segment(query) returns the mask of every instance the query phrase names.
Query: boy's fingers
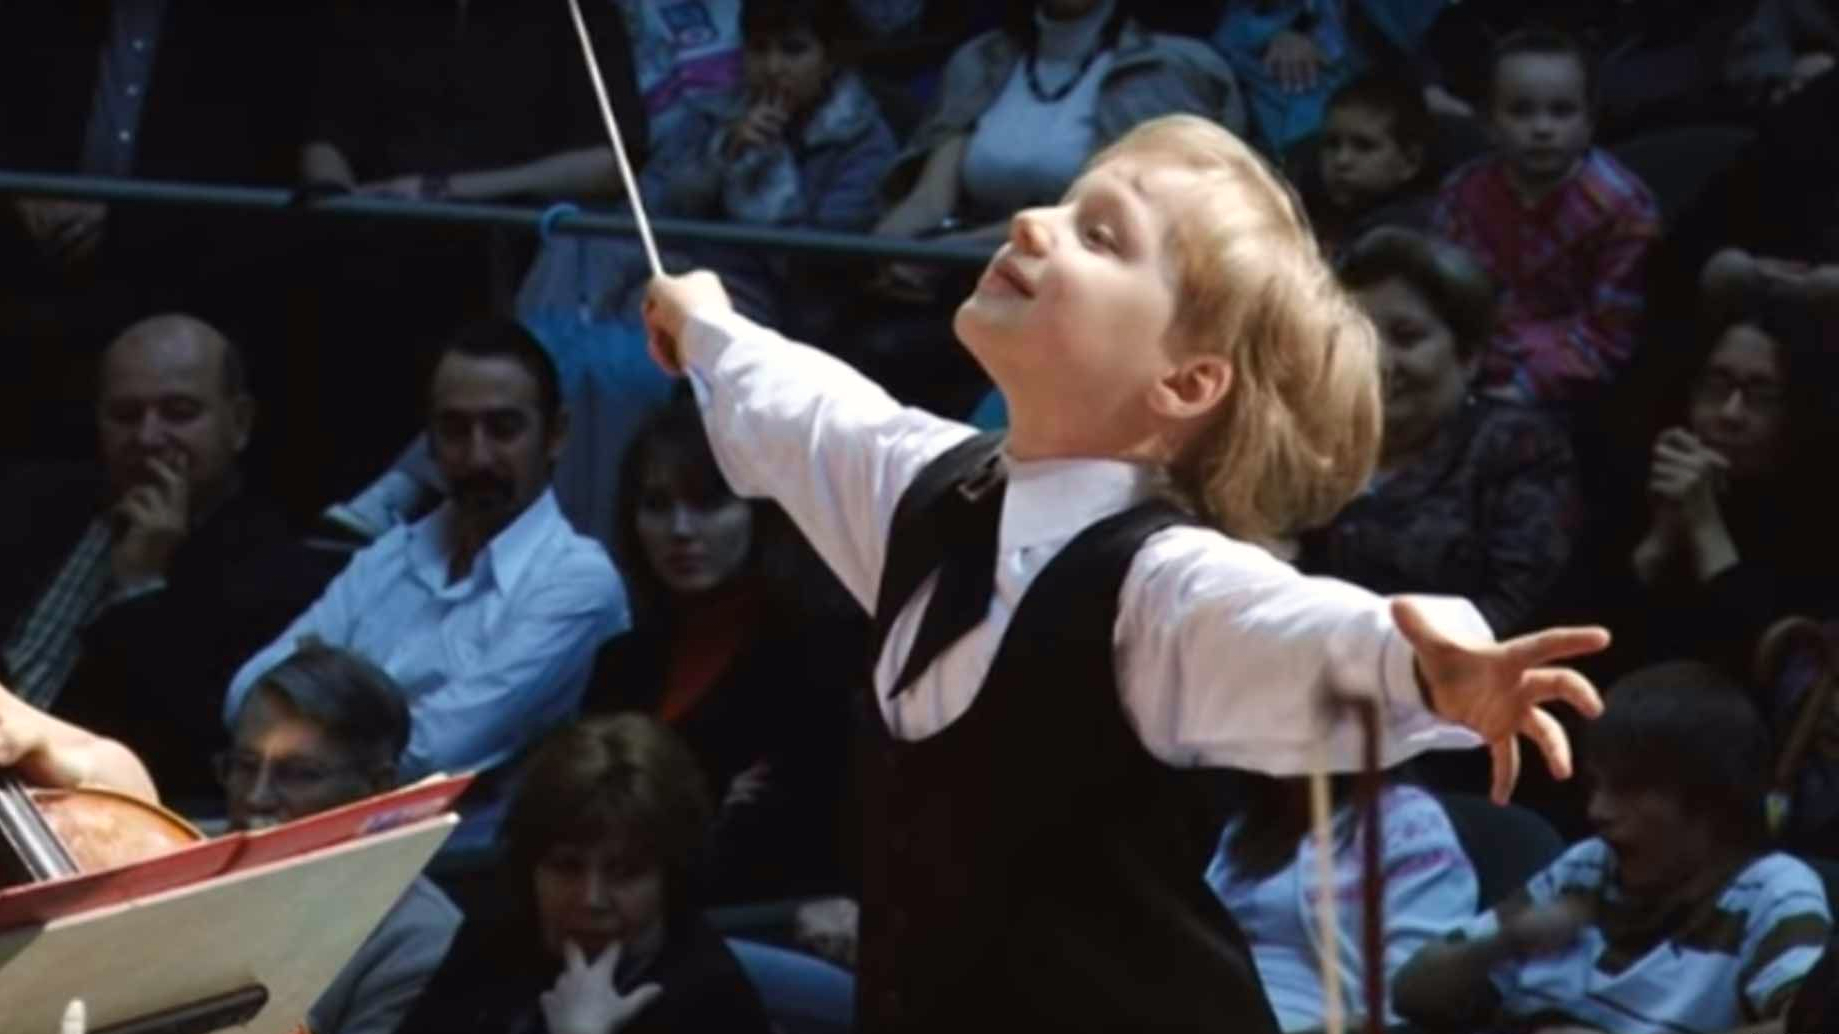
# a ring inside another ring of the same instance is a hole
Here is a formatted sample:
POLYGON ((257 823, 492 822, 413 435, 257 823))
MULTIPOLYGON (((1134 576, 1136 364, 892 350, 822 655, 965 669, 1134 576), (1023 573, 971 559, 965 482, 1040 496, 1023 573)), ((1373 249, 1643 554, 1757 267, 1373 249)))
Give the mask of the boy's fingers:
POLYGON ((564 942, 563 949, 565 969, 569 971, 573 971, 585 968, 585 961, 579 946, 571 939, 564 942))
POLYGON ((1601 626, 1572 626, 1555 628, 1515 638, 1504 645, 1510 660, 1526 670, 1549 664, 1555 661, 1593 654, 1602 651, 1610 644, 1610 632, 1601 626))
POLYGON ((1529 703, 1541 704, 1556 701, 1565 703, 1584 716, 1593 718, 1601 714, 1604 706, 1600 693, 1585 677, 1575 671, 1559 668, 1548 668, 1528 672, 1522 678, 1521 689, 1529 703))
POLYGON ((1491 798, 1496 804, 1503 805, 1509 802, 1514 787, 1517 782, 1520 764, 1520 750, 1517 738, 1510 734, 1490 743, 1492 779, 1491 798))
POLYGON ((1549 769, 1555 778, 1562 780, 1570 777, 1573 770, 1573 760, 1571 746, 1568 735, 1555 717, 1543 709, 1534 707, 1521 722, 1520 731, 1536 744, 1545 758, 1549 769))

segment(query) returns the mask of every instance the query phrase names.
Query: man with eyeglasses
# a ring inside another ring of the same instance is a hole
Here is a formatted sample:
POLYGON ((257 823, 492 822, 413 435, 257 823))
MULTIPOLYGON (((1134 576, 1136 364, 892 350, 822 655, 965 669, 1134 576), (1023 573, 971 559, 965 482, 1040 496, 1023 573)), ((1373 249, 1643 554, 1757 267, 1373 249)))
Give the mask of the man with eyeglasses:
MULTIPOLYGON (((309 639, 300 643, 290 657, 260 675, 232 722, 233 747, 215 757, 216 769, 225 790, 231 827, 242 830, 260 829, 316 813, 394 788, 397 783, 396 760, 408 739, 410 718, 400 689, 384 671, 357 654, 309 639)), ((310 1034, 386 1034, 394 1030, 445 954, 462 917, 455 905, 425 876, 415 880, 311 1009, 307 1023, 310 1034)))

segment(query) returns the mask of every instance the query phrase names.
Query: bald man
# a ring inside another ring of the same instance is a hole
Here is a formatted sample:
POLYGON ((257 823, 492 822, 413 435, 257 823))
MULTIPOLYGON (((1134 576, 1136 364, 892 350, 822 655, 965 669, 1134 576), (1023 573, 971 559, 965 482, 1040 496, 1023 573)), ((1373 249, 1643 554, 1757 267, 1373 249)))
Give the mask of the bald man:
POLYGON ((9 574, 0 581, 0 678, 28 703, 126 743, 142 756, 166 795, 178 804, 218 800, 210 756, 225 744, 219 714, 223 690, 238 663, 280 629, 318 590, 311 564, 293 550, 281 512, 244 492, 237 460, 250 439, 255 415, 237 348, 213 328, 190 315, 161 315, 138 322, 120 333, 101 357, 96 415, 100 462, 85 468, 17 471, 0 489, 0 563, 9 574))

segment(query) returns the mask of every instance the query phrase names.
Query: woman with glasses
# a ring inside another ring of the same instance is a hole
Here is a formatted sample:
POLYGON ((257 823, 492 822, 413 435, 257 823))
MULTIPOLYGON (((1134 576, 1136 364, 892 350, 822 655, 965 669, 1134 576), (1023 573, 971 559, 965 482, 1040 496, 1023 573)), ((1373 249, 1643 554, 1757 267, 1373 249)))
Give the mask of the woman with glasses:
POLYGON ((1646 525, 1625 561, 1639 586, 1635 609, 1643 621, 1648 658, 1691 654, 1747 672, 1755 641, 1767 624, 1788 613, 1826 609, 1835 599, 1836 578, 1822 475, 1832 460, 1834 383, 1816 323, 1799 307, 1766 302, 1738 312, 1711 338, 1652 445, 1645 477, 1646 525))

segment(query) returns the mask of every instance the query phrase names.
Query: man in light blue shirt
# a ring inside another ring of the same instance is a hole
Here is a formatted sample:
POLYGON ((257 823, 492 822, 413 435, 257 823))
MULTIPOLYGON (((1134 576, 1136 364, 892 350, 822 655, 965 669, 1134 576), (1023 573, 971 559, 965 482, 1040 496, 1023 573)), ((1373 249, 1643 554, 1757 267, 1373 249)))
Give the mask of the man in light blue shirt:
MULTIPOLYGON (((225 702, 225 721, 230 722, 259 675, 290 655, 305 635, 355 651, 379 665, 402 686, 410 710, 411 732, 399 766, 407 781, 438 771, 488 771, 504 765, 576 709, 598 644, 630 624, 625 588, 600 544, 575 532, 557 506, 549 479, 568 432, 555 367, 539 343, 515 321, 493 320, 466 328, 442 349, 432 370, 427 442, 450 492, 447 501, 421 521, 397 527, 360 552, 311 607, 236 673, 225 702)), ((490 775, 463 803, 463 821, 447 849, 483 846, 493 838, 503 802, 502 789, 490 775)))

